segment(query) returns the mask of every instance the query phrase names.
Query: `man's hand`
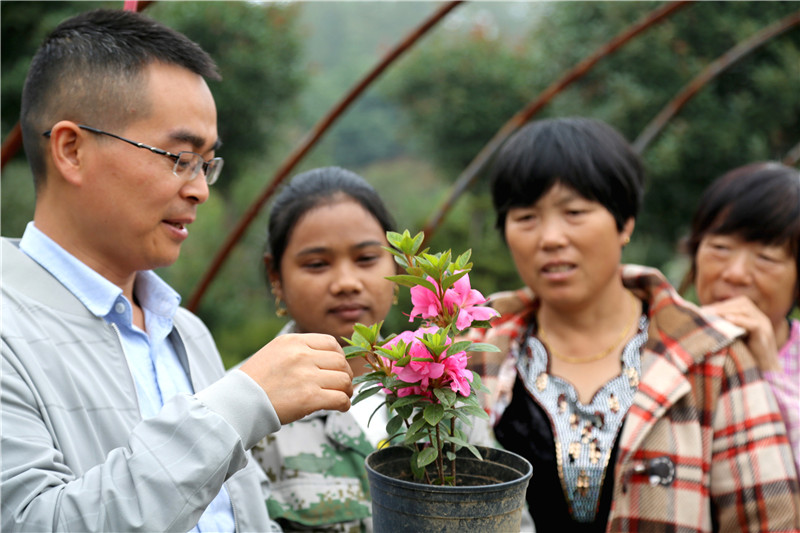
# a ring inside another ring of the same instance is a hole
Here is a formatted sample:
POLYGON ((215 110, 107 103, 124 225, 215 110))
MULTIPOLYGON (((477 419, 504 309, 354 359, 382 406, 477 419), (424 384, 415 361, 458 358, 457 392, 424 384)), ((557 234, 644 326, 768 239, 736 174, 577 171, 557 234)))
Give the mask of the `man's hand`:
POLYGON ((320 409, 344 411, 348 410, 353 389, 352 383, 353 373, 340 346, 332 336, 321 334, 289 334, 279 336, 258 351, 239 368, 251 377, 265 390, 282 424, 290 423, 320 409))
POLYGON ((748 334, 746 341, 748 347, 752 353, 761 371, 782 371, 781 366, 777 356, 778 350, 775 333, 769 318, 746 296, 738 296, 733 298, 704 306, 704 310, 717 315, 746 330, 748 334))

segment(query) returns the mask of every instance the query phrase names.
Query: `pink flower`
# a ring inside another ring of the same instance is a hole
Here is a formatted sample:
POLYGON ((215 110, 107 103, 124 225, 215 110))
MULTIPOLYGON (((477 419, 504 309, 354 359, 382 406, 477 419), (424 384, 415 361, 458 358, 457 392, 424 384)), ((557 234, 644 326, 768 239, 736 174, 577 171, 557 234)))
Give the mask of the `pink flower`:
POLYGON ((464 330, 471 326, 472 322, 486 320, 499 315, 497 311, 488 307, 479 307, 487 301, 479 291, 471 288, 468 274, 455 282, 453 288, 446 291, 444 299, 445 306, 452 311, 457 308, 460 308, 455 326, 460 330, 464 330))
MULTIPOLYGON (((487 301, 480 292, 471 288, 468 273, 455 282, 453 286, 445 291, 444 300, 445 309, 451 314, 458 312, 456 323, 456 328, 462 331, 470 327, 473 322, 486 320, 499 315, 493 308, 480 306, 487 301)), ((417 316, 427 319, 435 317, 442 313, 442 306, 437 294, 440 286, 429 276, 428 280, 436 287, 436 292, 422 286, 418 285, 410 289, 413 306, 409 320, 410 322, 417 316)))
MULTIPOLYGON (((424 319, 432 318, 440 314, 441 308, 440 301, 436 293, 427 288, 420 285, 416 285, 410 289, 411 299, 413 306, 410 315, 409 321, 413 321, 414 318, 419 315, 424 319)), ((430 276, 427 279, 436 287, 437 293, 439 289, 438 285, 430 276)))
MULTIPOLYGON (((398 379, 408 384, 399 388, 397 392, 398 398, 414 394, 426 396, 432 398, 434 388, 442 388, 448 386, 454 391, 466 397, 470 395, 470 384, 473 379, 472 372, 466 369, 468 360, 466 352, 459 352, 448 357, 441 355, 438 361, 421 341, 425 333, 435 333, 439 329, 435 327, 422 327, 415 331, 404 331, 383 346, 389 348, 395 346, 401 339, 408 347, 408 354, 413 359, 403 366, 399 366, 392 362, 389 366, 398 379)), ((445 341, 445 345, 450 345, 453 341, 448 337, 445 341)), ((392 392, 385 390, 388 394, 392 392)))
POLYGON ((467 353, 462 351, 452 355, 444 360, 445 369, 445 373, 450 381, 450 386, 453 391, 459 393, 467 398, 470 394, 470 384, 473 380, 473 376, 472 372, 466 369, 468 361, 467 353))

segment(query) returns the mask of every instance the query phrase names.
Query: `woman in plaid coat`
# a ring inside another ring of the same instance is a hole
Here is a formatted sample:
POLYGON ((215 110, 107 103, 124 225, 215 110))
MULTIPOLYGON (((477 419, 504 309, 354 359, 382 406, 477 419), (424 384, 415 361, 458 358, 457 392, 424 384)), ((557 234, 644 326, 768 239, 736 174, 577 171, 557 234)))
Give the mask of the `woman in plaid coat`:
POLYGON ((585 119, 556 119, 530 123, 511 138, 496 159, 491 188, 499 227, 527 289, 496 299, 494 305, 502 314, 481 340, 498 345, 502 352, 476 355, 471 360, 492 392, 486 402, 498 442, 533 462, 534 474, 526 497, 538 531, 759 531, 800 531, 800 498, 786 431, 774 399, 741 339, 740 329, 720 319, 707 316, 681 298, 656 269, 620 265, 621 250, 630 240, 642 195, 642 168, 638 157, 619 133, 601 122, 585 119))

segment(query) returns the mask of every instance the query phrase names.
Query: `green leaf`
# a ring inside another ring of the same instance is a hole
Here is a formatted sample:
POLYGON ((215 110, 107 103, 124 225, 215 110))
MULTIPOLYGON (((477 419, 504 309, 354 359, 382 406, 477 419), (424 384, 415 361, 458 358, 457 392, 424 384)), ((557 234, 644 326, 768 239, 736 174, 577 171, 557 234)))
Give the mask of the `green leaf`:
POLYGON ((361 401, 374 395, 382 390, 384 386, 380 385, 371 388, 363 389, 354 397, 351 403, 355 404, 361 401))
POLYGON ((357 322, 354 326, 354 331, 362 336, 370 345, 374 344, 376 340, 380 337, 380 331, 383 325, 383 320, 371 326, 367 326, 357 322))
POLYGON ((411 248, 411 253, 408 255, 417 255, 420 247, 424 240, 424 232, 420 231, 413 239, 412 247, 411 248))
POLYGON ((486 343, 472 343, 466 351, 473 352, 500 352, 499 348, 492 344, 486 343))
POLYGON ((403 241, 404 235, 393 231, 387 231, 386 234, 387 241, 394 247, 399 249, 403 241))
POLYGON ((410 466, 415 479, 419 480, 423 479, 425 471, 424 467, 419 466, 418 460, 420 453, 419 451, 415 451, 412 455, 410 461, 410 466))
POLYGON ((417 459, 417 465, 423 468, 437 459, 438 455, 438 450, 434 447, 427 447, 421 451, 417 459))
POLYGON ((439 404, 431 404, 426 406, 423 412, 424 419, 429 425, 434 426, 439 423, 442 418, 444 414, 444 407, 439 404))
MULTIPOLYGON (((439 279, 441 273, 441 269, 433 265, 423 263, 419 265, 425 273, 430 276, 435 280, 439 279)), ((434 290, 436 289, 431 289, 434 290)))
POLYGON ((475 446, 471 444, 467 443, 463 446, 466 447, 478 460, 483 460, 483 457, 475 446))
POLYGON ((407 419, 412 416, 413 411, 413 407, 410 405, 404 405, 406 406, 401 406, 394 409, 393 409, 398 415, 404 417, 402 418, 407 419))
POLYGON ((449 443, 456 444, 458 448, 462 447, 466 447, 470 445, 467 441, 454 436, 445 436, 444 439, 445 440, 449 443))
POLYGON ((405 421, 403 417, 399 415, 395 415, 387 422, 386 427, 386 432, 390 435, 395 434, 399 432, 403 426, 405 421))
POLYGON ((419 442, 428 440, 428 433, 424 430, 412 432, 410 430, 403 436, 403 442, 406 444, 411 445, 419 442))
POLYGON ((433 393, 441 403, 449 407, 453 406, 456 400, 457 393, 448 387, 444 389, 434 389, 433 393))
POLYGON ((359 356, 363 356, 371 352, 370 350, 365 348, 361 346, 357 346, 353 345, 354 346, 347 346, 343 348, 344 353, 348 359, 353 358, 359 356))
POLYGON ((444 252, 436 255, 437 259, 436 265, 437 264, 439 268, 443 273, 448 270, 451 264, 452 253, 449 249, 444 252))
POLYGON ((469 341, 460 341, 452 344, 448 346, 447 351, 448 356, 459 352, 466 351, 467 348, 471 346, 472 343, 469 341))
POLYGON ((404 286, 413 287, 419 285, 424 287, 434 293, 436 292, 434 285, 429 281, 423 277, 410 275, 395 275, 393 276, 387 276, 386 279, 404 286))
POLYGON ((473 250, 469 249, 457 257, 455 263, 458 269, 465 269, 469 263, 470 258, 473 250))
POLYGON ((391 409, 398 410, 405 406, 412 406, 418 402, 422 397, 419 395, 410 395, 391 402, 390 405, 391 409))
POLYGON ((424 417, 421 417, 414 421, 413 421, 409 428, 408 433, 417 433, 427 426, 428 424, 424 417))
POLYGON ((401 341, 391 349, 387 349, 382 347, 376 347, 375 352, 380 355, 389 359, 396 361, 403 357, 404 354, 405 344, 401 341))
POLYGON ((447 276, 443 279, 442 284, 443 289, 451 288, 454 284, 454 283, 463 277, 468 274, 468 271, 463 270, 459 272, 459 273, 447 276))
POLYGON ((471 394, 478 392, 489 392, 489 389, 483 384, 479 373, 472 370, 473 380, 471 386, 471 394))
POLYGON ((462 405, 459 409, 459 414, 464 414, 475 417, 481 419, 489 419, 488 415, 484 409, 479 406, 475 405, 462 405))

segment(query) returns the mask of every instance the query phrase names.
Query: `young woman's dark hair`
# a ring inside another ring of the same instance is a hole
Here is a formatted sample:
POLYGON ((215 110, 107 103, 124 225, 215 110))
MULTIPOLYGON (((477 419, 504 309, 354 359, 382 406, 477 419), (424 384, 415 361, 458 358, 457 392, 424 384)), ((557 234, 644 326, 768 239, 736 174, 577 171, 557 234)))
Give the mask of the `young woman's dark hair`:
MULTIPOLYGON (((800 272, 800 171, 776 162, 757 162, 733 169, 718 178, 704 191, 692 222, 690 233, 684 244, 685 251, 691 259, 691 266, 680 286, 682 292, 692 284, 696 274, 696 256, 701 241, 708 235, 735 235, 747 242, 756 242, 773 246, 787 245, 796 262, 798 272, 800 272)), ((795 303, 800 305, 800 282, 795 289, 795 303)))
POLYGON ((269 217, 267 250, 272 256, 272 268, 279 271, 282 258, 294 228, 301 217, 310 210, 321 205, 333 203, 344 197, 348 197, 356 201, 378 221, 384 231, 395 231, 395 221, 376 191, 368 182, 354 172, 338 167, 324 167, 311 170, 296 176, 281 191, 274 200, 269 217))
POLYGON ((510 208, 531 206, 554 185, 559 183, 574 189, 587 199, 599 202, 613 215, 619 231, 630 217, 636 218, 642 202, 644 182, 643 166, 639 157, 622 135, 610 126, 597 120, 586 118, 557 118, 535 121, 523 127, 508 140, 501 150, 491 178, 491 192, 497 217, 496 224, 503 237, 506 216, 510 208))

